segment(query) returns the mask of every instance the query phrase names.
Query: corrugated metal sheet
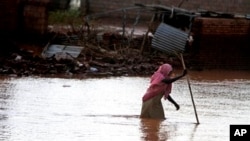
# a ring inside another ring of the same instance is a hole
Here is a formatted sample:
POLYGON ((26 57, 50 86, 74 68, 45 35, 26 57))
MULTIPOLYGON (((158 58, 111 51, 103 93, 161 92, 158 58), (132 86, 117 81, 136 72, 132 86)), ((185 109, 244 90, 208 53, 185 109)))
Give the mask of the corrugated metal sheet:
POLYGON ((185 32, 164 23, 161 23, 158 27, 155 33, 154 37, 152 41, 152 47, 161 51, 172 54, 176 52, 180 53, 184 51, 185 49, 186 42, 188 37, 188 33, 185 32))
POLYGON ((66 59, 66 58, 69 59, 71 58, 72 60, 72 57, 77 58, 81 52, 83 48, 84 47, 76 46, 71 46, 63 45, 59 45, 53 44, 55 45, 51 45, 43 51, 42 56, 46 58, 52 57, 54 55, 60 55, 60 57, 66 59))

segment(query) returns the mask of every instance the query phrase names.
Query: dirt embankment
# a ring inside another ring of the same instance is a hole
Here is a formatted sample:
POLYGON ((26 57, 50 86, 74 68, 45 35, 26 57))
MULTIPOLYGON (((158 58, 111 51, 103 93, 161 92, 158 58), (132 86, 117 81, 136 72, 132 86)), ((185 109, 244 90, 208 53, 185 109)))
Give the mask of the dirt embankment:
POLYGON ((101 32, 99 31, 92 31, 88 33, 70 32, 51 32, 47 35, 48 40, 46 42, 37 44, 36 43, 10 42, 4 46, 1 52, 0 59, 0 74, 23 76, 36 75, 47 75, 62 74, 66 75, 83 74, 87 76, 91 76, 95 75, 100 76, 111 76, 134 75, 151 75, 157 68, 160 64, 168 62, 172 64, 174 67, 178 67, 180 64, 179 60, 175 57, 168 56, 151 48, 151 37, 142 35, 130 39, 129 36, 125 36, 118 31, 101 32), (83 49, 78 57, 61 58, 59 59, 54 56, 46 58, 41 55, 43 51, 47 50, 44 48, 53 44, 74 45, 83 47, 83 49), (88 36, 82 36, 86 34, 88 36))

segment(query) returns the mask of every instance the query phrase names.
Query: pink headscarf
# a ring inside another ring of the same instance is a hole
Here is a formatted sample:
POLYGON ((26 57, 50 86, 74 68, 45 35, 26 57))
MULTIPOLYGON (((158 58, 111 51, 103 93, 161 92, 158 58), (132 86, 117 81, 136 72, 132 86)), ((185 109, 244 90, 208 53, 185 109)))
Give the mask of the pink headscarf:
POLYGON ((169 74, 172 70, 172 66, 168 64, 162 64, 158 69, 151 77, 150 85, 145 94, 143 97, 143 101, 146 101, 159 94, 165 95, 164 96, 165 100, 171 92, 172 86, 172 84, 165 84, 165 83, 161 81, 166 78, 169 78, 169 74))

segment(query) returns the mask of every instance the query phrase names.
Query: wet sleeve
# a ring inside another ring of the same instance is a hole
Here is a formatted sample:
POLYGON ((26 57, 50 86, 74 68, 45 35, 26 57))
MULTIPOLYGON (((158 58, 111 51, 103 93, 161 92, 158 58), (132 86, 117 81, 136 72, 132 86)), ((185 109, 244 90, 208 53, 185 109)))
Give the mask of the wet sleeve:
POLYGON ((174 78, 170 79, 164 79, 161 81, 167 84, 169 84, 176 81, 177 80, 183 77, 183 75, 181 75, 174 78))
POLYGON ((161 81, 167 84, 169 84, 183 77, 187 74, 187 70, 184 70, 182 75, 176 77, 171 79, 164 79, 161 81))

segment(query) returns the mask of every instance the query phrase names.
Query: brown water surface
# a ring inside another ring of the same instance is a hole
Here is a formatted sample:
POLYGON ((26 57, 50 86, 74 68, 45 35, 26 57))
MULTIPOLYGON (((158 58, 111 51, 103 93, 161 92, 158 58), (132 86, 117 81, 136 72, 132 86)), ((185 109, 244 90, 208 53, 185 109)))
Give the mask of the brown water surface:
POLYGON ((179 111, 175 111, 175 107, 167 101, 162 100, 167 120, 140 119, 139 115, 141 107, 141 98, 145 91, 148 85, 149 77, 117 77, 101 78, 79 79, 32 77, 24 77, 20 78, 12 77, 0 77, 0 140, 7 141, 59 141, 106 140, 114 140, 155 141, 159 140, 176 141, 216 141, 229 140, 229 124, 250 124, 250 73, 246 71, 205 71, 201 72, 190 72, 191 84, 200 124, 196 124, 196 121, 188 87, 185 79, 175 82, 173 87, 172 94, 173 98, 179 103, 181 107, 179 111))

